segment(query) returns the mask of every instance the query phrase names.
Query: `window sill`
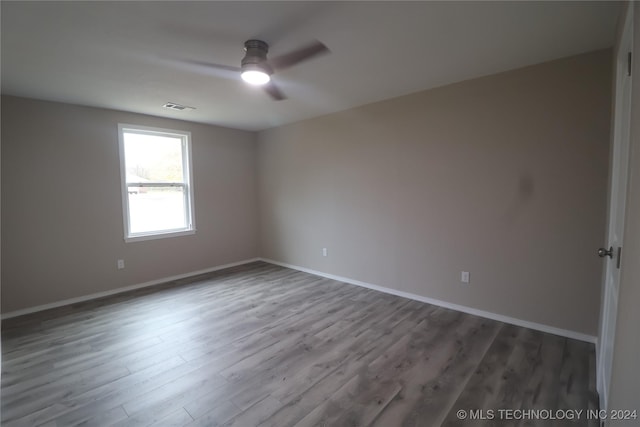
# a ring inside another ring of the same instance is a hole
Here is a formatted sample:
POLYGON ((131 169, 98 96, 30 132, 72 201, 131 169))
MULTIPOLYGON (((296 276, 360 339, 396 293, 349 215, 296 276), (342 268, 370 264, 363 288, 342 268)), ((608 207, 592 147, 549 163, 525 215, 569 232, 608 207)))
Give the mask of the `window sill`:
POLYGON ((195 234, 196 230, 194 228, 189 230, 170 231, 152 234, 143 234, 125 237, 124 239, 127 243, 131 242, 144 241, 159 239, 177 237, 195 234))

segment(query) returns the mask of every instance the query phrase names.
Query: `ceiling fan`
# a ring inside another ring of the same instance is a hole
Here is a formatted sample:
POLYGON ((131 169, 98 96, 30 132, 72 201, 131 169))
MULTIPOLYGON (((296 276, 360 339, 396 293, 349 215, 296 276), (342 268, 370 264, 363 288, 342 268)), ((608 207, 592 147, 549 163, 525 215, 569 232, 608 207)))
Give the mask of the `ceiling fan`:
POLYGON ((285 54, 269 59, 267 57, 269 46, 265 41, 254 39, 249 39, 244 44, 245 55, 241 62, 241 66, 237 67, 205 62, 191 61, 190 62, 203 66, 238 72, 244 81, 250 84, 261 86, 274 100, 282 100, 287 98, 271 78, 274 73, 289 68, 302 62, 313 58, 324 53, 328 53, 329 49, 322 43, 318 41, 309 44, 285 54))

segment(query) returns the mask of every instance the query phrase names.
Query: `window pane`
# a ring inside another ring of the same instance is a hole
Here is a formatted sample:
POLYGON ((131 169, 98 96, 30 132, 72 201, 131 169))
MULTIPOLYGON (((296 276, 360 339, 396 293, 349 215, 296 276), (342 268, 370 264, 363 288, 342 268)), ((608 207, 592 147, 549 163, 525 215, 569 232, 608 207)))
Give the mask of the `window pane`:
POLYGON ((190 133, 166 129, 150 128, 119 124, 122 184, 123 188, 123 202, 125 241, 146 240, 150 238, 161 238, 195 233, 193 213, 190 149, 190 133))
POLYGON ((128 186, 130 233, 134 234, 169 230, 184 229, 189 225, 186 223, 184 191, 184 187, 138 187, 128 186))
POLYGON ((182 154, 182 139, 177 137, 124 132, 124 142, 127 183, 152 182, 184 182, 182 154))

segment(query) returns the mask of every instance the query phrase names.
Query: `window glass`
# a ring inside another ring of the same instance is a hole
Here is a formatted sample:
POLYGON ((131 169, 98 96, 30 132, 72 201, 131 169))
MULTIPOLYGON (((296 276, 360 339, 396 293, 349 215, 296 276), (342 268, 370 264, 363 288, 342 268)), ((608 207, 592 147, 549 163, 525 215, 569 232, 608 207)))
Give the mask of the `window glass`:
POLYGON ((184 132, 120 125, 120 143, 125 229, 125 240, 132 240, 165 237, 194 232, 190 167, 190 134, 184 132))

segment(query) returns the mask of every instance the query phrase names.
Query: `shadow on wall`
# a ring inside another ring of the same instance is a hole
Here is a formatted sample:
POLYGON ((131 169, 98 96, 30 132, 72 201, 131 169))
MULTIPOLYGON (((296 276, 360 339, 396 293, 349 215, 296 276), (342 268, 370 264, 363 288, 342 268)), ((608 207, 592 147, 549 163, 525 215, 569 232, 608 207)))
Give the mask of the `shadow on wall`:
POLYGON ((516 188, 514 200, 507 209, 504 215, 505 222, 509 224, 514 224, 524 210, 526 206, 533 198, 535 190, 535 185, 533 177, 531 173, 527 171, 521 173, 516 183, 516 188))

